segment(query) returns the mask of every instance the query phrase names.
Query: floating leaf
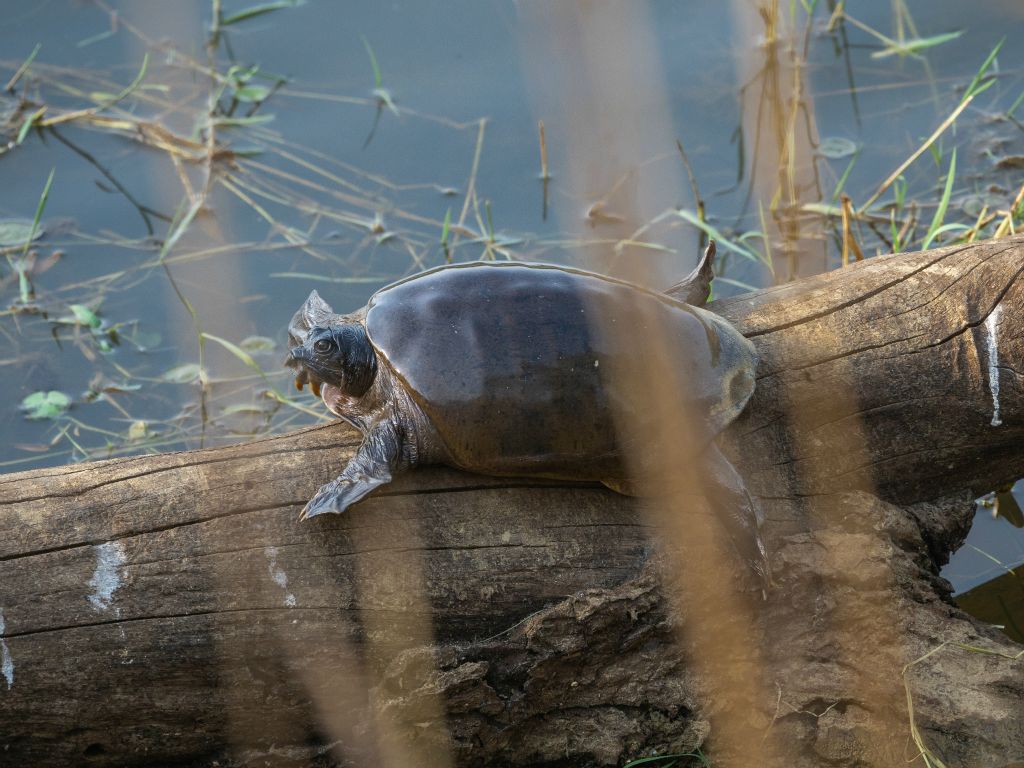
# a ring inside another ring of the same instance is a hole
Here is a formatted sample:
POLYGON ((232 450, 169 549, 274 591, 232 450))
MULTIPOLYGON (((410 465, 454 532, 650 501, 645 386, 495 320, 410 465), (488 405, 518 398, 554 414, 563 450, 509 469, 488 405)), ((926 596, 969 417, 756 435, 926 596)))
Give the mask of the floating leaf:
POLYGON ((161 377, 165 381, 182 384, 194 382, 201 377, 202 370, 198 364, 194 363, 187 363, 175 367, 165 372, 161 377))
POLYGON ((31 237, 33 241, 43 235, 44 231, 42 227, 37 227, 33 233, 33 221, 24 219, 7 219, 0 222, 0 247, 23 246, 31 237))
POLYGON ((244 403, 240 403, 227 406, 221 412, 223 416, 239 414, 245 414, 249 415, 254 414, 261 414, 265 413, 265 409, 256 405, 244 403))
POLYGON ((270 88, 265 86, 253 85, 245 85, 235 89, 233 95, 238 101, 247 103, 264 101, 270 94, 270 88))
POLYGON ((999 158, 996 162, 995 167, 1000 170, 1015 170, 1024 168, 1024 155, 1009 155, 999 158))
POLYGON ((275 349, 276 345, 273 339, 263 336, 254 335, 244 339, 238 344, 242 349, 250 353, 271 352, 275 349))
POLYGON ((69 396, 59 391, 39 391, 29 395, 23 399, 19 407, 25 414, 26 418, 34 420, 43 419, 54 419, 64 413, 71 406, 71 400, 69 396))
POLYGON ((162 340, 161 333, 137 330, 128 338, 139 350, 144 351, 150 350, 158 346, 162 340))
POLYGON ((839 159, 850 156, 856 153, 858 149, 856 143, 849 139, 842 137, 827 137, 821 141, 818 147, 818 154, 830 159, 839 159))
POLYGON ((130 442, 136 442, 144 439, 148 436, 149 432, 147 423, 142 420, 136 420, 129 426, 127 437, 130 442))
POLYGON ((85 305, 77 304, 73 304, 69 307, 72 312, 77 323, 93 329, 98 329, 101 324, 101 320, 94 311, 85 305))
POLYGON ((52 446, 48 444, 36 444, 16 443, 12 446, 19 450, 36 453, 44 453, 51 450, 52 446))
POLYGON ((1000 208, 1004 202, 1002 197, 992 194, 972 194, 963 198, 960 203, 960 209, 967 215, 973 218, 978 218, 986 208, 990 211, 1000 208))

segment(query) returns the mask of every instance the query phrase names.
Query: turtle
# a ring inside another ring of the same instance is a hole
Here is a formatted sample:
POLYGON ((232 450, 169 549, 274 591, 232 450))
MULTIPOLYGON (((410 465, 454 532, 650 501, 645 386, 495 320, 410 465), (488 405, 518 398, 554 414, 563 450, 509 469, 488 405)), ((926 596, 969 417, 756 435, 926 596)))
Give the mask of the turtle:
POLYGON ((702 308, 709 297, 715 247, 711 241, 695 271, 664 292, 572 267, 512 261, 486 261, 445 265, 402 279, 377 291, 361 310, 338 315, 314 290, 290 321, 288 366, 296 370, 296 388, 308 384, 330 411, 360 431, 365 439, 339 476, 319 489, 301 512, 301 519, 342 512, 411 467, 439 463, 480 474, 598 481, 621 493, 639 495, 625 468, 623 442, 616 430, 615 418, 650 419, 658 415, 641 412, 607 372, 624 366, 643 367, 635 335, 647 324, 656 323, 678 353, 670 363, 686 373, 680 403, 692 409, 696 423, 689 455, 700 462, 721 505, 732 540, 749 565, 767 582, 769 575, 767 555, 761 535, 763 516, 737 471, 717 446, 714 438, 739 415, 754 391, 757 355, 753 345, 723 318, 702 308))

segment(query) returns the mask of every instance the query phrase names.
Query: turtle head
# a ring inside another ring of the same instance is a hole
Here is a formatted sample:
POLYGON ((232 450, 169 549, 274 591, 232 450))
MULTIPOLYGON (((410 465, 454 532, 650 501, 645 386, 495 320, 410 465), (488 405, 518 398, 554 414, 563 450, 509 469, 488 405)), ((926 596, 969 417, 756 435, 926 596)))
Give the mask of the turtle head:
MULTIPOLYGON (((289 324, 288 329, 289 334, 288 345, 290 349, 303 345, 311 328, 315 326, 327 326, 335 319, 340 318, 314 289, 302 305, 294 314, 289 324)), ((310 376, 309 371, 295 355, 289 354, 284 362, 285 366, 296 369, 295 385, 300 391, 308 382, 316 395, 320 397, 319 382, 310 376)))
MULTIPOLYGON (((313 290, 302 305, 294 314, 288 326, 290 348, 304 343, 311 328, 315 326, 327 326, 340 320, 342 316, 336 314, 330 306, 313 290)), ((290 357, 285 364, 292 367, 296 365, 290 357)))
POLYGON ((336 388, 348 398, 355 399, 361 397, 372 386, 377 370, 376 353, 362 324, 341 322, 327 325, 314 325, 309 328, 301 344, 291 349, 289 364, 300 368, 301 372, 317 394, 322 383, 336 388))

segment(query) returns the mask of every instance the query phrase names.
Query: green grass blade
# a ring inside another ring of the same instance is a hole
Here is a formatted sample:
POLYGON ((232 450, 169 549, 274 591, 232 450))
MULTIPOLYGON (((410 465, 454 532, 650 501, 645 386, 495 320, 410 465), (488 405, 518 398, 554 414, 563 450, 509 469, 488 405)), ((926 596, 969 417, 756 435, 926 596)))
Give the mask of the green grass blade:
POLYGON ((4 91, 12 92, 17 83, 29 68, 41 49, 41 42, 35 46, 32 52, 12 76, 4 87, 4 91))
POLYGON ((200 332, 200 336, 205 340, 213 341, 218 344, 228 351, 248 367, 259 375, 269 388, 274 398, 281 402, 285 402, 289 399, 279 391, 269 380, 266 373, 256 361, 243 349, 237 345, 221 337, 204 332, 200 332))
POLYGON ((947 211, 955 179, 957 152, 955 147, 952 152, 944 191, 926 236, 924 248, 927 248, 937 234, 939 229, 942 225, 947 211))
POLYGON ((992 50, 975 75, 965 92, 964 98, 979 93, 994 82, 992 79, 982 86, 982 80, 987 73, 989 68, 994 62, 1004 43, 1006 38, 1004 37, 992 50))
POLYGON ((922 245, 922 250, 927 250, 931 245, 934 239, 940 235, 949 232, 969 232, 973 228, 963 223, 948 223, 939 227, 926 238, 922 245))
POLYGON ((162 263, 173 247, 188 228, 202 207, 202 197, 197 197, 186 210, 179 207, 179 213, 172 225, 168 236, 165 240, 159 254, 158 262, 162 263), (183 214, 180 212, 184 210, 183 214))
POLYGON ((925 38, 908 39, 901 42, 894 42, 886 48, 871 54, 871 58, 877 60, 887 58, 895 55, 901 57, 917 55, 926 50, 958 38, 963 35, 965 30, 961 30, 937 35, 925 38))
POLYGON ((361 35, 361 39, 369 57, 374 77, 374 89, 382 89, 382 75, 374 52, 368 40, 365 36, 361 35))
POLYGON ((1007 111, 1006 113, 1008 117, 1013 118, 1017 109, 1021 104, 1024 100, 1024 90, 1013 103, 1007 111))
POLYGON ((676 215, 704 232, 719 245, 747 259, 757 262, 765 261, 759 254, 735 241, 727 238, 712 225, 700 219, 697 215, 685 209, 676 210, 676 215))
POLYGON ((841 176, 836 186, 832 199, 833 206, 839 199, 849 175, 853 168, 859 156, 860 151, 859 147, 854 153, 841 176))
POLYGON ((36 122, 44 113, 46 108, 42 107, 24 119, 15 140, 15 144, 20 146, 23 142, 31 129, 36 122))
POLYGON ((714 283, 729 285, 742 289, 743 291, 750 292, 758 290, 758 286, 752 285, 748 283, 723 276, 715 275, 713 282, 714 283))
POLYGON ((217 343, 230 352, 244 364, 261 376, 265 377, 265 373, 256 361, 244 350, 240 347, 229 341, 220 337, 204 332, 202 332, 202 336, 206 339, 217 343))
POLYGON ((275 119, 275 115, 263 114, 265 115, 254 115, 246 117, 237 117, 217 116, 211 119, 211 124, 218 127, 243 127, 256 125, 260 125, 271 122, 275 119))
POLYGON ((22 304, 28 304, 32 297, 32 288, 26 267, 26 258, 30 245, 35 238, 49 194, 55 174, 55 167, 50 173, 38 202, 36 212, 21 252, 20 259, 16 262, 9 253, 6 256, 9 266, 17 273, 19 282, 19 299, 22 304))
POLYGON ((99 105, 101 109, 106 109, 120 102, 134 91, 141 83, 147 74, 149 62, 149 53, 145 52, 140 69, 134 80, 124 89, 119 93, 111 98, 110 100, 99 105))
POLYGON ((625 764, 622 768, 638 768, 641 766, 650 766, 650 768, 672 768, 678 764, 678 759, 672 759, 681 757, 684 755, 665 755, 663 756, 656 756, 638 759, 625 764), (670 759, 672 762, 665 762, 670 759))
POLYGON ((48 198, 52 185, 55 174, 55 168, 51 170, 38 203, 29 234, 22 251, 22 259, 26 255, 30 244, 35 238, 48 198))
POLYGON ((238 23, 244 21, 269 13, 279 10, 296 7, 303 4, 305 0, 279 0, 275 2, 270 2, 249 7, 226 17, 220 20, 220 26, 222 27, 238 23))
POLYGON ((451 220, 452 210, 450 206, 446 212, 442 227, 440 242, 447 262, 451 264, 451 256, 449 244, 449 240, 451 220))

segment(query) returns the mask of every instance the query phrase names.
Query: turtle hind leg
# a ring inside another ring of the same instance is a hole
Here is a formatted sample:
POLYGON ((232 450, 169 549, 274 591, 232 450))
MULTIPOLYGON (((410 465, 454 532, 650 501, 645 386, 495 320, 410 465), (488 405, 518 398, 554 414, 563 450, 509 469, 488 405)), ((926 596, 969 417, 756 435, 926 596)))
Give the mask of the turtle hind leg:
POLYGON ((392 421, 382 421, 373 427, 342 472, 338 477, 321 487, 305 506, 299 518, 303 520, 326 513, 340 514, 378 488, 391 482, 393 475, 409 466, 409 461, 404 456, 402 434, 392 421))
POLYGON ((642 496, 642 490, 636 482, 632 480, 624 478, 602 478, 600 481, 604 486, 621 495, 633 497, 642 496))
POLYGON ((693 306, 701 307, 705 305, 709 299, 711 283, 714 277, 714 261, 716 253, 715 242, 711 239, 697 267, 683 280, 664 291, 669 297, 693 306))
POLYGON ((734 467, 715 444, 711 443, 703 457, 708 477, 708 494, 716 510, 722 512, 722 519, 733 545, 746 564, 757 576, 761 584, 762 594, 767 599, 767 590, 773 586, 768 553, 762 535, 764 515, 759 503, 749 493, 742 478, 734 467))

